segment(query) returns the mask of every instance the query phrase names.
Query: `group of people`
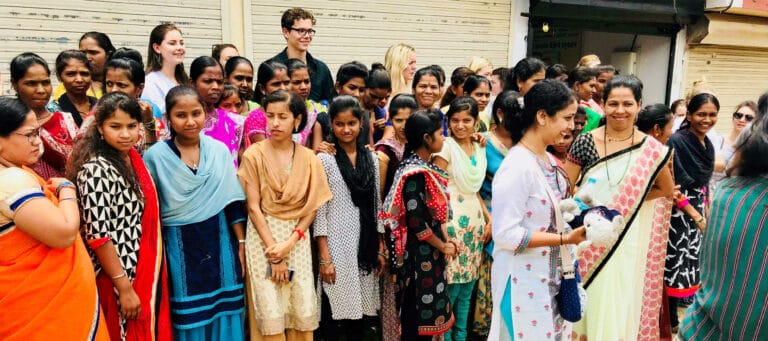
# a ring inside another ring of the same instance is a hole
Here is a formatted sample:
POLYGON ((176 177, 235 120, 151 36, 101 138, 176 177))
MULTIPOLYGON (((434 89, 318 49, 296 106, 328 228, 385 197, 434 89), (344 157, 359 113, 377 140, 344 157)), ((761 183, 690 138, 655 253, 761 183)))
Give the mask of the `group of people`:
POLYGON ((478 337, 494 340, 649 340, 670 339, 675 332, 683 339, 759 339, 768 333, 762 322, 768 286, 761 280, 768 234, 764 229, 768 202, 768 118, 768 95, 740 104, 733 115, 733 130, 725 137, 713 132, 721 105, 705 83, 695 85, 688 99, 668 105, 642 105, 643 83, 587 55, 571 70, 527 57, 511 68, 497 68, 480 56, 447 75, 439 65, 416 68, 416 50, 402 43, 389 47, 382 64, 345 63, 333 78, 327 66, 308 52, 316 19, 305 9, 291 8, 281 18, 287 49, 255 67, 230 44, 215 45, 211 56, 195 57, 187 74, 183 34, 174 24, 157 25, 150 34, 146 66, 139 51, 114 47, 105 33, 89 32, 81 37, 78 50, 61 51, 54 64, 60 87, 53 91, 48 63, 35 53, 21 53, 10 62, 11 82, 18 98, 0 97, 0 315, 0 340, 20 340, 51 336, 63 339, 126 340, 342 340, 463 340, 478 337), (586 197, 619 213, 626 222, 609 245, 587 246, 588 228, 564 223, 561 200, 586 197), (586 297, 579 322, 564 320, 558 295, 567 263, 574 260, 586 297), (686 318, 678 320, 679 305, 690 304, 686 318))

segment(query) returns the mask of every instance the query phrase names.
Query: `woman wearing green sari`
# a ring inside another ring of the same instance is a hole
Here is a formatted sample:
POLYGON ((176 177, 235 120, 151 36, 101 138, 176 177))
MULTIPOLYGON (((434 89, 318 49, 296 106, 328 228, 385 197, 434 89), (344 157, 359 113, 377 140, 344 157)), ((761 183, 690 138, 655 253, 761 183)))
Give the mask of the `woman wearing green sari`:
POLYGON ((658 319, 658 314, 648 313, 647 309, 658 309, 661 305, 661 295, 650 295, 648 288, 656 282, 657 276, 664 276, 658 271, 649 271, 654 262, 648 262, 648 250, 660 247, 665 242, 651 237, 654 212, 653 199, 672 196, 674 186, 672 176, 667 166, 671 153, 669 148, 635 128, 635 120, 641 107, 642 83, 635 76, 618 76, 606 85, 603 95, 606 113, 606 124, 588 133, 578 136, 571 147, 565 168, 572 182, 577 186, 587 183, 586 179, 594 179, 595 183, 578 188, 577 192, 589 192, 596 201, 622 213, 627 225, 620 231, 618 240, 608 247, 589 247, 578 253, 579 266, 584 286, 588 294, 588 303, 585 316, 573 326, 575 339, 602 340, 638 340, 647 336, 640 332, 647 319, 658 319))

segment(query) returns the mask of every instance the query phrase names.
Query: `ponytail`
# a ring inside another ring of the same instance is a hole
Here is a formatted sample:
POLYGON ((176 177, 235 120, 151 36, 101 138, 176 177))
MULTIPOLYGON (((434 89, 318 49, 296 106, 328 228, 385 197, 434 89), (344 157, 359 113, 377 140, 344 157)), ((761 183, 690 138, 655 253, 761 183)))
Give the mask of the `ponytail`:
POLYGON ((522 99, 518 98, 504 113, 504 122, 505 127, 510 134, 513 143, 519 142, 529 128, 533 125, 539 110, 544 110, 548 116, 553 117, 556 113, 575 101, 577 101, 576 94, 562 82, 550 79, 542 81, 533 86, 531 89, 522 99))

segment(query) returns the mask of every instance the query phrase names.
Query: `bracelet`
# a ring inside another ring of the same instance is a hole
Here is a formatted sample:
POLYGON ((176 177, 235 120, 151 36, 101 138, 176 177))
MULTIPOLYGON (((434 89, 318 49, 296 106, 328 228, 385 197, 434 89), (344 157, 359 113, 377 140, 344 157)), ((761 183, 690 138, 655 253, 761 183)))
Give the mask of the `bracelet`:
POLYGON ((694 221, 698 224, 699 224, 703 222, 706 223, 706 220, 703 216, 698 219, 694 221))
POLYGON ((70 188, 75 189, 75 185, 72 182, 68 181, 63 181, 57 185, 56 190, 56 194, 59 195, 60 191, 64 188, 70 188))
POLYGON ((299 228, 295 229, 291 232, 296 232, 298 234, 299 238, 299 240, 305 239, 305 233, 300 230, 301 229, 297 229, 299 228))
POLYGON ((114 280, 124 277, 126 277, 127 276, 125 272, 123 272, 119 275, 114 276, 110 277, 114 280))
POLYGON ((559 232, 560 238, 560 244, 562 247, 563 243, 563 233, 561 232, 559 232))
POLYGON ((283 259, 281 259, 277 261, 273 261, 271 260, 269 261, 270 263, 275 265, 280 264, 285 260, 283 259))
POLYGON ((247 243, 246 242, 246 240, 244 239, 240 239, 237 241, 241 244, 247 243))
POLYGON ((68 201, 74 201, 72 202, 76 201, 76 198, 74 197, 69 197, 65 198, 61 198, 60 197, 59 202, 68 201))
POLYGON ((386 254, 382 252, 378 252, 378 256, 380 256, 386 259, 387 257, 387 255, 386 254))
POLYGON ((153 120, 149 122, 144 122, 143 124, 146 130, 151 132, 155 132, 157 130, 156 127, 156 122, 153 118, 153 120))
POLYGON ((678 208, 676 209, 681 209, 690 204, 688 199, 686 198, 677 203, 676 207, 678 208))
POLYGON ((320 266, 331 265, 333 264, 332 260, 320 260, 319 263, 320 266))

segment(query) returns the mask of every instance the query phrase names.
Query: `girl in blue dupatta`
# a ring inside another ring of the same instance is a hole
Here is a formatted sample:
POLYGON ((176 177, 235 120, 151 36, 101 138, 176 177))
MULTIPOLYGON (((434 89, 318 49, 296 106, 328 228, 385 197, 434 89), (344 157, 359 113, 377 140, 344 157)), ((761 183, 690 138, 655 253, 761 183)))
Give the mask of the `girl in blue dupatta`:
POLYGON ((200 133, 206 119, 202 101, 194 89, 185 85, 170 90, 165 101, 173 139, 155 145, 144 154, 145 162, 157 185, 161 207, 164 241, 168 262, 172 321, 175 340, 244 340, 244 307, 242 269, 244 251, 245 195, 232 166, 234 160, 225 145, 200 133))

